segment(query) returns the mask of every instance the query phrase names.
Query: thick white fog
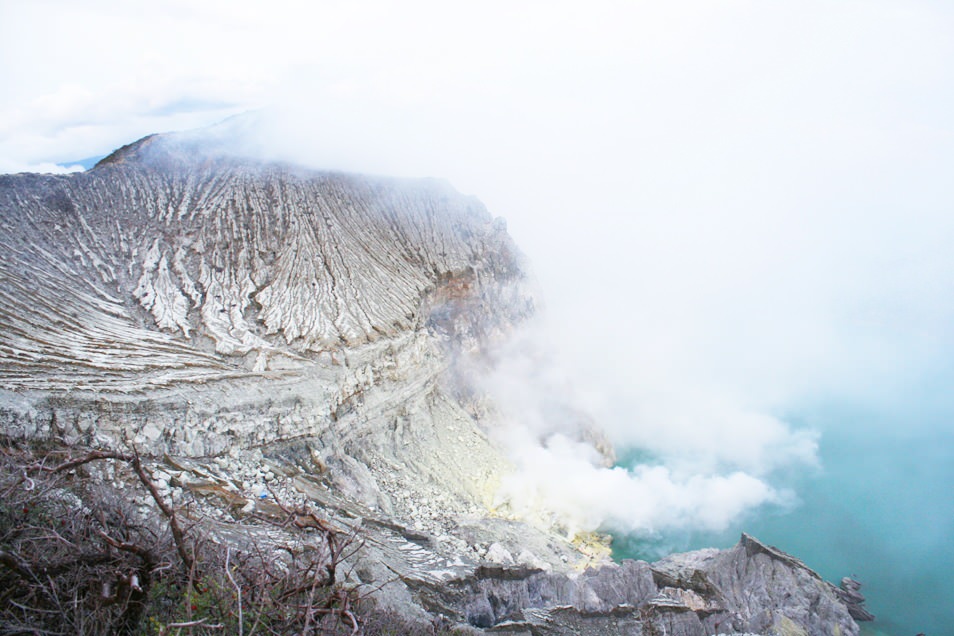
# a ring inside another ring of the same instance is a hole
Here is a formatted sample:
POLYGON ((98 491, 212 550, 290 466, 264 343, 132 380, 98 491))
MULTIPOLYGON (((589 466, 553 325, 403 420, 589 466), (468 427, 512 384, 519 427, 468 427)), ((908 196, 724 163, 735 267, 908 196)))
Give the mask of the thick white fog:
MULTIPOLYGON (((0 6, 0 170, 47 169, 104 153, 147 133, 212 124, 230 115, 257 110, 250 148, 264 155, 331 169, 447 179, 507 221, 542 287, 552 364, 578 404, 593 413, 619 448, 642 448, 653 460, 630 470, 605 468, 565 436, 533 434, 547 396, 505 396, 518 475, 501 494, 517 509, 543 505, 576 528, 614 527, 653 531, 684 525, 717 528, 761 503, 792 505, 798 498, 773 481, 779 470, 816 470, 824 431, 802 430, 787 415, 805 405, 832 399, 871 405, 902 403, 946 364, 953 349, 954 268, 954 8, 943 2, 906 1, 483 2, 466 9, 447 2, 195 2, 160 1, 145 9, 118 2, 1 2, 0 6)), ((518 370, 534 379, 541 369, 518 370)))

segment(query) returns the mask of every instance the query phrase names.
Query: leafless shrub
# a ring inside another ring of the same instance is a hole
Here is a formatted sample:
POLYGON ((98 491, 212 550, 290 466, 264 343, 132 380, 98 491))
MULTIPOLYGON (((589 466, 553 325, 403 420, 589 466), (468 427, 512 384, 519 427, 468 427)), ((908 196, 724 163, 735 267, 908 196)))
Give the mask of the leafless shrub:
POLYGON ((205 634, 272 635, 362 634, 359 591, 339 584, 337 568, 359 545, 354 536, 337 530, 310 508, 279 505, 285 517, 266 521, 282 529, 280 543, 251 539, 241 545, 224 545, 213 541, 201 523, 185 518, 153 483, 137 452, 75 451, 59 448, 40 449, 8 444, 0 446, 0 634, 134 635, 141 634, 197 636, 205 634), (124 496, 96 475, 95 466, 109 462, 126 484, 139 485, 135 497, 124 496), (144 517, 134 503, 151 499, 161 514, 144 517))
POLYGON ((6 446, 0 456, 0 562, 4 567, 0 569, 0 633, 133 634, 139 626, 155 573, 168 564, 166 540, 155 529, 141 523, 130 505, 91 481, 77 484, 71 466, 56 471, 27 451, 6 446))

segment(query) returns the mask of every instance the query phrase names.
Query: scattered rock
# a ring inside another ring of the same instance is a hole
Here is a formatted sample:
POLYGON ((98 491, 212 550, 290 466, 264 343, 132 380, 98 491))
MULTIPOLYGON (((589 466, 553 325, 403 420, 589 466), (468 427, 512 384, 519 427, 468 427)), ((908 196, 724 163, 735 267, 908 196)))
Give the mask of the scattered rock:
POLYGON ((484 559, 493 564, 511 566, 515 564, 515 560, 509 551, 498 543, 492 543, 484 555, 484 559))

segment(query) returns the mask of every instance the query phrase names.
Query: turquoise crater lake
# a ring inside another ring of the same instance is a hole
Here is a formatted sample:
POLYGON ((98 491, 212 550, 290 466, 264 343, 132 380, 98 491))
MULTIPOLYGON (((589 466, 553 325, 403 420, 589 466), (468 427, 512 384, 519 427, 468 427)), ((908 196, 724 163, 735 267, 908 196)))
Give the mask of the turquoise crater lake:
MULTIPOLYGON (((708 547, 731 547, 743 531, 798 557, 825 578, 835 583, 848 574, 862 581, 868 609, 878 617, 874 623, 861 624, 863 634, 893 636, 954 634, 954 421, 954 395, 934 400, 920 400, 915 406, 870 410, 828 405, 786 418, 796 426, 820 431, 821 468, 773 480, 774 485, 793 489, 801 501, 791 509, 763 508, 719 533, 687 531, 652 537, 618 534, 614 535, 615 558, 656 558, 664 551, 680 551, 708 547)), ((638 453, 630 453, 626 461, 637 461, 638 453)))

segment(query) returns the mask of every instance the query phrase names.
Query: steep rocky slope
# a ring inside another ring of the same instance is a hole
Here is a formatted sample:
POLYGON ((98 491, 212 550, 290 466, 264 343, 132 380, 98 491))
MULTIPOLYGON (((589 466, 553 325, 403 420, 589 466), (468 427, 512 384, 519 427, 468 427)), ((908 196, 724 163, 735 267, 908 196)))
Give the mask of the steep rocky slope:
MULTIPOLYGON (((389 179, 313 172, 287 165, 259 163, 211 151, 196 136, 151 136, 113 153, 88 174, 0 176, 0 417, 6 437, 59 440, 85 447, 135 448, 151 458, 151 473, 169 499, 198 508, 219 541, 228 541, 243 529, 242 517, 273 495, 320 505, 331 522, 366 538, 350 569, 350 582, 372 586, 380 606, 421 620, 439 614, 477 629, 523 633, 629 633, 706 634, 739 630, 792 634, 856 634, 844 597, 796 561, 747 537, 733 550, 674 557, 653 566, 638 561, 616 565, 562 536, 493 513, 497 483, 511 469, 506 451, 497 443, 495 407, 474 376, 493 366, 496 348, 533 314, 534 300, 521 260, 501 221, 493 219, 479 202, 438 181, 389 179)), ((591 430, 577 430, 578 439, 600 442, 591 430)))

